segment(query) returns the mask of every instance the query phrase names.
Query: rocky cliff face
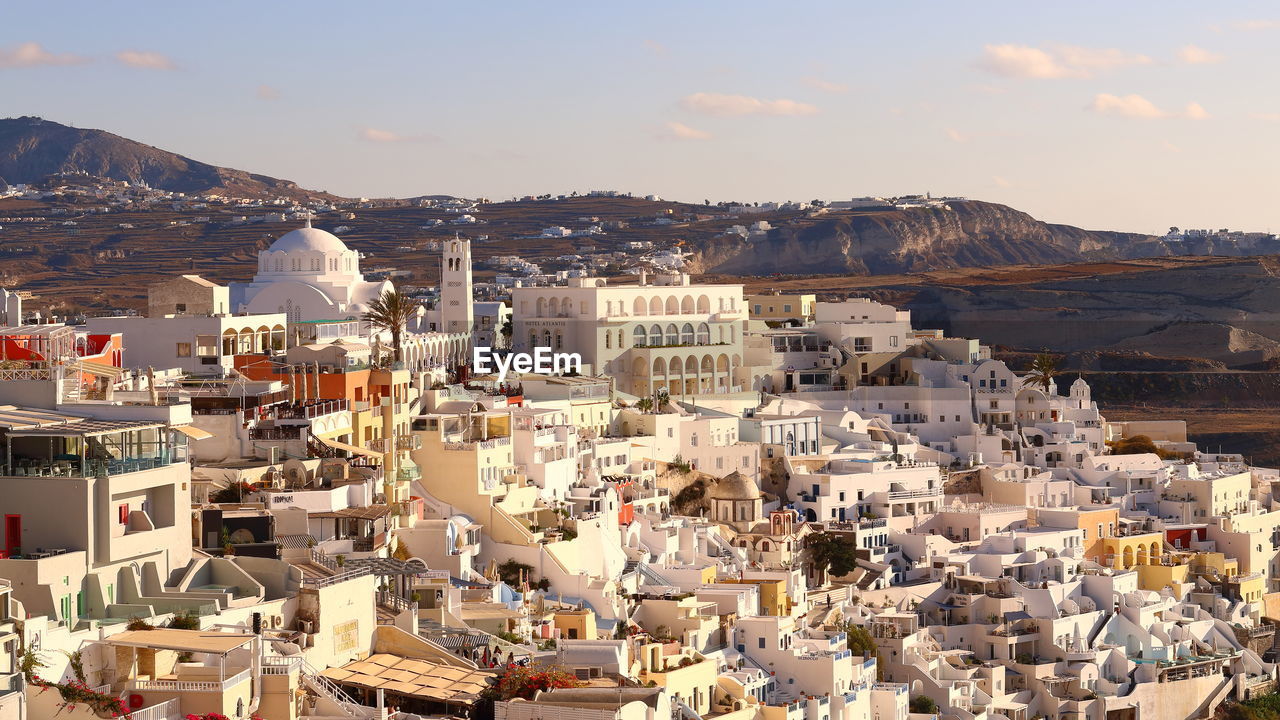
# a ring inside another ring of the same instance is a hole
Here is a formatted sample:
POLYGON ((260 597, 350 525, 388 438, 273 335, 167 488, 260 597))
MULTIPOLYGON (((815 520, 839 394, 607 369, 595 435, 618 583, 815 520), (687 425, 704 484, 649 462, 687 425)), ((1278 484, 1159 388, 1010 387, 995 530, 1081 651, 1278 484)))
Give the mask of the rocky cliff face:
POLYGON ((294 182, 204 163, 100 130, 74 128, 34 117, 0 119, 0 179, 12 184, 37 182, 50 175, 61 173, 85 173, 98 177, 146 184, 154 188, 179 192, 227 192, 243 197, 324 197, 325 194, 300 189, 294 182))
POLYGON ((1087 231, 1076 227, 1044 223, 1023 212, 999 204, 969 201, 953 203, 950 209, 909 209, 869 213, 832 213, 771 230, 767 237, 751 243, 731 235, 705 240, 694 262, 701 271, 732 274, 807 273, 838 274, 883 274, 967 266, 1069 262, 1083 259, 1127 257, 1132 248, 1156 240, 1150 236, 1124 233, 1087 231))

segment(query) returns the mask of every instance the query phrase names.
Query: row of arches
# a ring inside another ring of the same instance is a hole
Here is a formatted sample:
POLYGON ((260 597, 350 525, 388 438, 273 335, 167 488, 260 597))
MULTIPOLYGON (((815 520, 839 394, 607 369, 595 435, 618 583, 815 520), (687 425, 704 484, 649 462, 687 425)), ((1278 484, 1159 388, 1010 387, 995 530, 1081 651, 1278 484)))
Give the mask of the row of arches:
MULTIPOLYGON (((678 326, 674 323, 668 323, 665 329, 658 324, 654 324, 647 328, 639 324, 632 330, 632 346, 637 347, 652 347, 682 345, 707 345, 711 343, 711 331, 708 323, 699 323, 696 327, 691 322, 678 326)), ((720 327, 720 342, 725 342, 725 327, 720 327)), ((730 328, 730 341, 732 341, 732 328, 730 328)))
MULTIPOLYGON (((221 337, 221 355, 226 356, 241 354, 266 354, 270 349, 281 350, 285 349, 286 331, 284 326, 277 324, 270 327, 263 325, 256 328, 250 327, 245 327, 238 330, 230 328, 224 331, 221 337)), ((200 354, 205 354, 202 347, 200 354)))
POLYGON ((406 339, 402 351, 402 356, 407 369, 417 372, 443 367, 449 369, 469 362, 470 349, 468 340, 463 336, 455 337, 436 335, 406 339))
MULTIPOLYGON (((735 312, 738 308, 737 298, 720 296, 714 306, 712 300, 706 293, 697 296, 687 295, 680 297, 670 295, 664 298, 656 296, 647 298, 635 297, 628 308, 625 300, 605 300, 605 314, 610 317, 630 314, 638 316, 682 315, 703 314, 708 315, 714 312, 735 312)), ((570 296, 558 297, 538 297, 535 308, 537 317, 570 317, 576 312, 584 315, 590 310, 587 302, 576 303, 570 296)))
MULTIPOLYGON (((674 294, 665 298, 651 297, 647 300, 642 297, 638 297, 633 300, 631 310, 633 315, 642 316, 646 315, 707 314, 711 312, 711 299, 704 294, 694 298, 691 294, 678 299, 674 294)), ((625 313, 624 301, 618 300, 616 304, 616 314, 614 301, 609 301, 606 308, 609 315, 625 313)), ((720 304, 720 310, 726 310, 725 302, 722 297, 720 304)))
POLYGON ((733 373, 741 364, 740 356, 721 353, 717 355, 708 354, 666 359, 659 357, 650 362, 644 357, 635 358, 632 365, 632 376, 638 394, 647 394, 664 389, 672 395, 689 395, 731 391, 733 373))

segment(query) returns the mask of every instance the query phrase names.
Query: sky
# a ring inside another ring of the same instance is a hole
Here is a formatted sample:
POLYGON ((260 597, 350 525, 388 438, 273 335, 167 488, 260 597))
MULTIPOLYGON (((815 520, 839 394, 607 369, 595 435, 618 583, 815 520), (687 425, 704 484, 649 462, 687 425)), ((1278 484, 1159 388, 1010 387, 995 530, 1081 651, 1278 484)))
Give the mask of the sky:
POLYGON ((5 2, 0 17, 0 117, 27 115, 111 132, 214 164, 290 179, 312 189, 365 197, 447 194, 502 200, 521 195, 611 189, 692 202, 842 199, 930 192, 1005 203, 1044 220, 1101 229, 1162 233, 1170 226, 1280 231, 1280 92, 1280 6, 1261 2, 886 3, 840 2, 488 2, 230 2, 213 3, 99 3, 65 4, 5 2))

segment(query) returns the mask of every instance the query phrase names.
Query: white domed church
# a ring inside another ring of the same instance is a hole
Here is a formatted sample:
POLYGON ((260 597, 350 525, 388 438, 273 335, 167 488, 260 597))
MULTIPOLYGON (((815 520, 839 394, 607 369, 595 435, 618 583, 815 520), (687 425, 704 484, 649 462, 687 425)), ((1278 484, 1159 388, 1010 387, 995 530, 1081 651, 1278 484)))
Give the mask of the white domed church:
POLYGON ((258 270, 251 283, 230 283, 231 304, 239 313, 285 313, 291 322, 322 320, 358 319, 367 308, 369 301, 394 288, 390 281, 366 282, 359 270, 359 254, 345 245, 338 237, 326 231, 311 227, 309 219, 305 226, 287 233, 279 238, 267 249, 259 252, 258 270))

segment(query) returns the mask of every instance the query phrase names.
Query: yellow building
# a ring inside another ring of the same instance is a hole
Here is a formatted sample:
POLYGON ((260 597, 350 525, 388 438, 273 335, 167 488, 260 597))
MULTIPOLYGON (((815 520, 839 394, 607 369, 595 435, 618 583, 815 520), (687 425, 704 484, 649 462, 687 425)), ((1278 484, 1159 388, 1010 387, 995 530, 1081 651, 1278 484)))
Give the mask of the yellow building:
POLYGON ((597 629, 595 613, 589 609, 561 610, 555 612, 553 619, 554 626, 559 633, 559 637, 563 639, 584 639, 593 640, 597 639, 597 629))
POLYGON ((791 319, 804 320, 813 318, 816 301, 816 294, 759 294, 746 297, 750 318, 760 320, 787 320, 791 319))
POLYGON ((1119 507, 1109 507, 1093 510, 1082 508, 1036 508, 1032 510, 1034 520, 1042 526, 1060 529, 1079 529, 1083 536, 1084 557, 1104 565, 1110 565, 1107 547, 1104 541, 1115 536, 1119 523, 1119 507))
POLYGON ((1152 532, 1116 537, 1108 537, 1101 540, 1101 550, 1097 555, 1101 564, 1115 568, 1128 570, 1140 565, 1147 565, 1158 561, 1163 552, 1163 535, 1159 532, 1152 532))
POLYGON ((639 648, 639 658, 641 666, 640 683, 652 682, 657 686, 665 688, 674 700, 681 700, 699 714, 705 716, 712 710, 718 674, 716 663, 705 659, 702 655, 684 646, 672 652, 678 646, 674 643, 649 643, 639 648))
POLYGON ((749 584, 757 586, 759 595, 759 614, 764 615, 782 617, 790 615, 793 606, 787 592, 785 579, 750 579, 728 578, 719 580, 719 582, 731 584, 749 584))

